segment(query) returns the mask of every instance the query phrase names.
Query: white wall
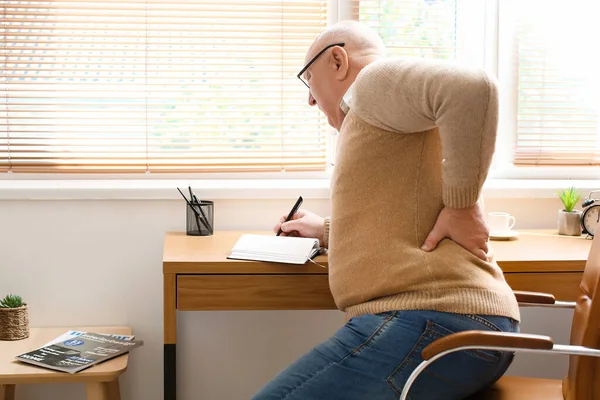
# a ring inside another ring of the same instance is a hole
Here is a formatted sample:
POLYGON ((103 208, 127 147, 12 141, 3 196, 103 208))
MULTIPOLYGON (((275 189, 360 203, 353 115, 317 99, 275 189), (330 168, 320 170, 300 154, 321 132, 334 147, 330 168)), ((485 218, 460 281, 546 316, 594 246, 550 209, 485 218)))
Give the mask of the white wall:
MULTIPOLYGON (((0 203, 0 293, 19 293, 29 302, 31 326, 129 325, 146 345, 132 352, 129 369, 122 378, 122 398, 134 400, 162 400, 162 253, 164 231, 184 229, 184 210, 182 200, 6 200, 0 203)), ((247 399, 284 366, 332 333, 344 322, 342 313, 335 311, 271 311, 233 312, 180 312, 178 322, 178 380, 179 400, 226 400, 247 399)), ((292 206, 294 199, 266 200, 216 200, 216 229, 270 229, 273 223, 292 206)), ((517 217, 517 228, 554 228, 558 204, 556 199, 486 199, 486 211, 508 211, 517 217)), ((523 331, 550 334, 558 342, 567 343, 571 314, 567 311, 542 311, 523 310, 523 331)), ((509 373, 533 376, 561 377, 565 373, 566 358, 518 357, 509 373)), ((71 400, 84 398, 83 386, 44 385, 17 387, 17 399, 71 400)), ((328 201, 321 199, 305 199, 304 206, 324 215, 328 210, 328 201)))

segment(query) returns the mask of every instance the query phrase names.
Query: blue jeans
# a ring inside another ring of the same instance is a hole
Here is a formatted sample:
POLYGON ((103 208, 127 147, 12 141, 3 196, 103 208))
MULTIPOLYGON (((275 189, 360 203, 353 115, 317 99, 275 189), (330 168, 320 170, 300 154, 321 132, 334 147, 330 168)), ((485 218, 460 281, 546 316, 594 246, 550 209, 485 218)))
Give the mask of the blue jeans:
MULTIPOLYGON (((452 314, 432 311, 392 311, 374 315, 370 314, 352 318, 328 340, 320 344, 283 371, 254 396, 253 400, 397 400, 407 379, 416 366, 422 361, 421 350, 434 340, 455 332, 473 330, 519 332, 518 322, 510 318, 493 316, 452 314)), ((422 373, 410 390, 409 400, 463 399, 498 380, 513 361, 513 353, 475 350, 452 353, 435 362, 422 373)))

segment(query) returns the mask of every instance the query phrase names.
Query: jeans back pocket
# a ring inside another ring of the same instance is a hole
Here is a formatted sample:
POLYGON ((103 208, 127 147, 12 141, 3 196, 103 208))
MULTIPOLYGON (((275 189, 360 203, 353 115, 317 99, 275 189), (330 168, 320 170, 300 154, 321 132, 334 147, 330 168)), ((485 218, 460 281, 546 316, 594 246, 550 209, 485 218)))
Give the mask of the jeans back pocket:
MULTIPOLYGON (((495 376, 499 359, 498 355, 491 352, 476 350, 467 350, 446 355, 426 368, 412 386, 409 395, 409 400, 432 400, 441 399, 446 400, 465 397, 475 392, 484 386, 495 376)), ((426 346, 435 341, 454 332, 428 319, 425 330, 401 363, 387 379, 388 384, 399 397, 408 378, 414 369, 423 361, 421 353, 426 346)))

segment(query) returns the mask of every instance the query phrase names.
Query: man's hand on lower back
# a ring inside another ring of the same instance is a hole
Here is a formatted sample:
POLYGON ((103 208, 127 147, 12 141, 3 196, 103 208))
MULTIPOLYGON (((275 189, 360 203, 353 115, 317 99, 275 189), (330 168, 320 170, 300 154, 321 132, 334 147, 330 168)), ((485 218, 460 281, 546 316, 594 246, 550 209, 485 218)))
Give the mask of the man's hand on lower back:
POLYGON ((445 207, 440 213, 432 231, 426 239, 422 247, 423 251, 433 251, 442 239, 449 238, 484 261, 488 261, 488 247, 489 229, 485 221, 482 209, 478 202, 475 205, 468 208, 460 209, 456 209, 445 207))

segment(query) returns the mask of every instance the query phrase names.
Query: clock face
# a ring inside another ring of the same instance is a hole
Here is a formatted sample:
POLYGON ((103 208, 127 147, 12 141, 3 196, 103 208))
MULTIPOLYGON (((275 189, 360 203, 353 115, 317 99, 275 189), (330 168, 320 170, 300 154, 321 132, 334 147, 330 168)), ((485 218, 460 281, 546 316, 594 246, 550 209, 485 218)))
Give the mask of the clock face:
POLYGON ((585 211, 582 222, 586 231, 591 235, 595 234, 596 227, 600 219, 600 205, 594 205, 585 211))

